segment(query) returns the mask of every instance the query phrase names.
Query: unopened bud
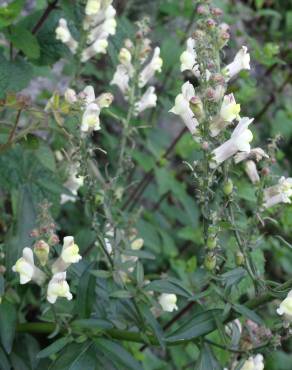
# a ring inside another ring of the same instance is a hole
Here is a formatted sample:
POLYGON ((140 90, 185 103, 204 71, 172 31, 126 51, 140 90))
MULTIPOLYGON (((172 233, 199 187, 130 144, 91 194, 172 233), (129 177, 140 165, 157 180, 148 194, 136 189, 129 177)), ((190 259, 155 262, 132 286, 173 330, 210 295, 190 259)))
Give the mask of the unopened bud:
POLYGON ((104 93, 100 95, 99 95, 97 99, 96 98, 97 104, 98 104, 100 108, 107 108, 112 104, 113 100, 113 95, 110 93, 104 93))
POLYGON ((216 256, 213 254, 207 254, 204 261, 204 267, 209 271, 213 271, 215 269, 216 265, 216 256))
POLYGON ((191 98, 190 103, 190 107, 195 116, 199 119, 203 117, 204 116, 204 112, 202 100, 197 96, 195 96, 191 98))
POLYGON ((206 15, 210 12, 209 11, 207 7, 203 5, 199 5, 197 8, 197 14, 202 15, 206 15))
POLYGON ((205 141, 201 144, 201 146, 204 151, 207 151, 209 148, 209 143, 205 141))
POLYGON ((0 265, 0 274, 3 275, 6 271, 6 267, 4 265, 0 265))
POLYGON ((59 239, 58 235, 54 234, 52 234, 49 239, 48 241, 49 245, 53 245, 52 246, 57 244, 59 243, 59 239))
POLYGON ((37 257, 39 261, 42 266, 45 266, 48 260, 48 259, 50 248, 49 246, 45 241, 41 240, 34 244, 34 252, 37 257))
POLYGON ((241 252, 237 252, 235 256, 235 261, 237 266, 242 266, 244 264, 244 260, 245 260, 244 256, 241 252))
POLYGON ((213 29, 216 25, 216 22, 211 18, 207 20, 206 23, 206 24, 209 29, 213 29))
POLYGON ((208 88, 206 91, 206 98, 210 101, 214 101, 215 97, 215 90, 212 88, 208 88))
POLYGON ((131 54, 127 48, 122 48, 119 53, 119 60, 122 64, 126 64, 130 62, 131 62, 132 57, 131 54))
POLYGON ((198 29, 192 33, 194 34, 192 35, 194 39, 199 41, 200 40, 204 39, 205 37, 205 32, 201 30, 198 29))
POLYGON ((262 167, 261 174, 264 176, 268 176, 270 173, 270 169, 268 167, 264 167, 263 169, 262 167))
POLYGON ((217 244, 217 238, 213 236, 209 236, 207 240, 207 248, 210 250, 212 250, 216 248, 217 244))
POLYGON ((126 39, 124 43, 125 47, 130 50, 134 47, 133 43, 130 39, 126 39))
POLYGON ((219 16, 218 17, 223 15, 223 12, 220 8, 216 7, 217 8, 212 8, 211 10, 211 14, 215 16, 219 16))
POLYGON ((30 237, 38 237, 39 235, 39 231, 37 229, 33 229, 30 233, 30 237))
POLYGON ((231 179, 229 179, 224 183, 223 188, 223 190, 224 194, 228 196, 232 194, 233 190, 233 183, 231 179))
POLYGON ((212 81, 217 84, 221 84, 223 85, 225 84, 225 80, 224 76, 218 73, 214 73, 216 74, 212 74, 211 77, 211 81, 212 81))

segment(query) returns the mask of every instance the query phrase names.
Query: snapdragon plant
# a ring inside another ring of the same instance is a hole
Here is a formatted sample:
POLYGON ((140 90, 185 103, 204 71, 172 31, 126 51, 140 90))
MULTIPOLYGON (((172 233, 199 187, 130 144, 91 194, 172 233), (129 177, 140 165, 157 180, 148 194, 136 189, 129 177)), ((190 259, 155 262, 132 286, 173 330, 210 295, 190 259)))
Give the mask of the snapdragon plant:
MULTIPOLYGON (((279 279, 266 268, 264 252, 270 237, 291 250, 285 234, 278 231, 280 212, 292 201, 292 178, 276 164, 280 143, 278 136, 267 141, 259 140, 255 127, 260 116, 248 117, 246 105, 238 103, 236 82, 254 70, 247 40, 236 49, 229 46, 230 26, 222 20, 224 13, 209 0, 192 3, 190 17, 175 54, 176 67, 169 65, 164 43, 155 36, 155 25, 150 17, 144 16, 135 21, 120 14, 121 4, 112 0, 62 1, 49 1, 43 10, 39 1, 34 12, 21 16, 25 2, 16 0, 0 7, 0 27, 3 32, 1 57, 7 70, 1 105, 0 165, 3 176, 0 182, 1 199, 0 293, 0 367, 4 369, 155 369, 159 368, 188 369, 264 370, 270 353, 290 343, 292 315, 292 279, 279 279), (52 73, 48 67, 58 61, 65 80, 63 84, 56 78, 54 89, 43 89, 36 99, 27 97, 35 79, 19 87, 8 82, 8 73, 52 73), (171 137, 165 133, 173 126, 180 129, 171 137), (175 83, 175 90, 167 90, 170 79, 175 83), (169 160, 173 152, 181 155, 169 160)), ((126 15, 131 9, 131 3, 125 10, 126 15)))

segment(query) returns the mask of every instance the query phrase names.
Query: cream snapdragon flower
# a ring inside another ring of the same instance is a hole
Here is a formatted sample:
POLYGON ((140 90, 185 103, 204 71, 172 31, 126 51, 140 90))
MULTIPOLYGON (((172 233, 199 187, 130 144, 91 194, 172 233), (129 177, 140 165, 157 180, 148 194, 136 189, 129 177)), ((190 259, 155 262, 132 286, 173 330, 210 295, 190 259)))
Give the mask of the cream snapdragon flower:
POLYGON ((283 315, 287 321, 292 322, 292 290, 290 290, 290 291, 287 295, 287 296, 281 303, 278 309, 277 308, 277 313, 282 316, 283 315))
POLYGON ((68 283, 66 280, 66 272, 58 272, 60 273, 55 273, 52 278, 49 282, 47 292, 47 299, 51 304, 55 303, 58 297, 63 297, 67 299, 67 300, 71 300, 73 297, 70 291, 70 288, 68 283))
POLYGON ((42 285, 45 280, 45 275, 40 269, 35 266, 34 261, 33 252, 31 248, 25 247, 27 248, 24 248, 22 253, 22 257, 17 260, 15 264, 12 268, 13 271, 19 273, 20 279, 20 284, 25 284, 31 281, 35 281, 38 285, 42 285))
POLYGON ((194 114, 190 106, 190 102, 192 98, 196 97, 194 88, 192 84, 188 81, 182 85, 182 92, 176 97, 175 101, 175 105, 169 112, 173 113, 180 116, 184 123, 191 133, 193 135, 195 135, 197 131, 198 122, 194 115, 194 114))
POLYGON ((242 70, 250 70, 250 55, 246 46, 242 46, 242 47, 235 56, 234 61, 225 67, 224 72, 227 76, 230 79, 236 75, 242 70))
POLYGON ((253 119, 249 119, 248 117, 241 118, 241 119, 231 135, 231 138, 214 150, 213 151, 213 157, 215 164, 210 166, 214 168, 222 163, 226 160, 235 155, 238 151, 246 152, 250 152, 251 148, 250 147, 250 143, 253 138, 253 134, 247 127, 252 123, 253 119))
POLYGON ((82 257, 79 253, 79 248, 77 244, 75 244, 73 236, 66 236, 63 240, 63 246, 62 251, 60 257, 56 260, 52 266, 52 271, 54 274, 60 272, 64 272, 71 264, 78 263, 82 258, 82 257))
POLYGON ((178 308, 176 304, 177 302, 177 296, 174 294, 172 294, 162 293, 159 297, 158 301, 164 311, 169 312, 173 312, 174 310, 178 310, 178 308))

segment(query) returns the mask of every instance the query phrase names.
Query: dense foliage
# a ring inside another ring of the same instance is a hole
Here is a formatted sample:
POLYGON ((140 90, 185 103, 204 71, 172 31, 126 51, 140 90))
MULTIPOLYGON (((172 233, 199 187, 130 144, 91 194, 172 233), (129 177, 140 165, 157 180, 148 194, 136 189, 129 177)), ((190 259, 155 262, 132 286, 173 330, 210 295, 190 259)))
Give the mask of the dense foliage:
POLYGON ((290 48, 292 29, 292 3, 285 0, 147 0, 14 0, 0 2, 0 333, 0 369, 27 370, 168 369, 291 370, 292 274, 292 176, 291 160, 292 126, 292 54, 290 48))

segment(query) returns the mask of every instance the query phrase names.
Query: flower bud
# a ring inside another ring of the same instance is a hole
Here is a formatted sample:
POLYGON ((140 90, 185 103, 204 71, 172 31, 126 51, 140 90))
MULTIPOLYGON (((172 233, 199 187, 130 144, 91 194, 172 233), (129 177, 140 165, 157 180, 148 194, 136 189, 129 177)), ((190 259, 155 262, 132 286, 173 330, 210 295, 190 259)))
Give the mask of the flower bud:
POLYGON ((220 8, 216 7, 217 8, 213 8, 211 9, 211 13, 213 16, 217 16, 218 17, 223 15, 223 12, 220 8))
POLYGON ((264 176, 268 176, 270 173, 270 169, 268 167, 264 167, 261 171, 261 174, 264 176))
POLYGON ((34 252, 37 257, 39 261, 42 266, 45 266, 48 260, 50 248, 48 244, 44 241, 43 240, 39 240, 34 246, 34 252))
POLYGON ((197 8, 197 14, 202 15, 206 15, 210 12, 209 11, 207 7, 203 5, 199 5, 197 8))
POLYGON ((190 101, 190 107, 192 111, 196 117, 197 119, 201 118, 204 116, 204 112, 202 100, 197 96, 193 96, 190 101))
POLYGON ((209 271, 213 271, 215 269, 216 265, 216 255, 212 254, 207 254, 204 261, 204 267, 209 271))
POLYGON ((206 91, 206 98, 210 101, 214 101, 215 97, 216 94, 214 89, 212 88, 208 88, 206 91))
POLYGON ((217 238, 213 236, 208 236, 207 241, 207 248, 210 250, 212 250, 216 248, 217 244, 217 238))
POLYGON ((238 251, 235 255, 235 261, 237 266, 242 266, 244 263, 244 259, 245 261, 244 255, 240 252, 238 251))
POLYGON ((206 23, 206 24, 209 29, 213 29, 216 25, 216 22, 211 18, 207 20, 206 23))
POLYGON ((54 234, 52 234, 49 239, 48 241, 49 245, 55 245, 59 243, 59 239, 58 235, 54 234))
POLYGON ((226 196, 228 196, 232 194, 233 190, 233 183, 231 179, 229 179, 224 183, 223 187, 223 191, 226 196))
POLYGON ((209 143, 206 141, 204 141, 201 146, 201 148, 205 151, 207 151, 209 148, 209 143))
POLYGON ((0 274, 3 275, 6 271, 6 267, 4 265, 0 265, 0 274))
POLYGON ((37 237, 39 236, 39 231, 37 229, 33 229, 30 233, 30 237, 34 237, 32 238, 37 237))

